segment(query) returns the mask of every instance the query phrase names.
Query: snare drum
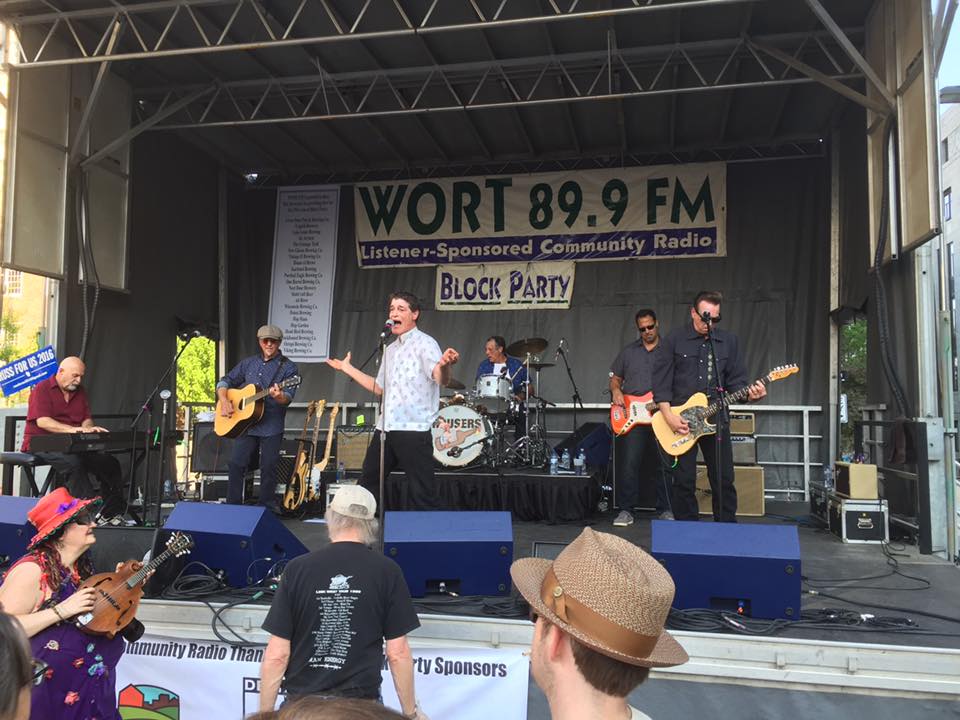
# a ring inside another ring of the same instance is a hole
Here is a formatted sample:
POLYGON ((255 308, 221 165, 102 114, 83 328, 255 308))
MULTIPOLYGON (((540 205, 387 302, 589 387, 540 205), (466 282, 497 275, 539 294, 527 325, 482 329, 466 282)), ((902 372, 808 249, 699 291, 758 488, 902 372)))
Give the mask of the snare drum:
POLYGON ((486 439, 492 435, 492 429, 488 420, 475 410, 465 405, 452 405, 441 409, 434 420, 431 429, 431 435, 434 458, 444 466, 459 467, 468 465, 479 457, 486 443, 486 439))
POLYGON ((496 400, 505 403, 509 403, 512 398, 512 387, 511 383, 505 376, 497 374, 488 374, 478 376, 476 384, 476 395, 478 399, 496 400))

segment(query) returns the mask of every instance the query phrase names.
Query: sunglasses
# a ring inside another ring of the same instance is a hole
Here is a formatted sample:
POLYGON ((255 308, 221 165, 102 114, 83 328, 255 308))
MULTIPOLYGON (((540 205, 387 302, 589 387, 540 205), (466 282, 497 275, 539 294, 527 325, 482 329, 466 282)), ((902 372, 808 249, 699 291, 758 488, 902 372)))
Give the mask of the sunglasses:
POLYGON ((80 512, 71 519, 68 524, 71 523, 82 525, 91 525, 95 523, 93 516, 88 512, 80 512))
POLYGON ((35 686, 40 686, 45 679, 45 674, 48 667, 47 663, 38 659, 31 659, 32 675, 32 684, 35 686))
POLYGON ((647 326, 638 326, 640 332, 644 332, 651 331, 655 329, 656 329, 656 325, 651 325, 647 326))
POLYGON ((280 341, 274 338, 262 338, 261 337, 260 342, 266 344, 278 344, 280 341))

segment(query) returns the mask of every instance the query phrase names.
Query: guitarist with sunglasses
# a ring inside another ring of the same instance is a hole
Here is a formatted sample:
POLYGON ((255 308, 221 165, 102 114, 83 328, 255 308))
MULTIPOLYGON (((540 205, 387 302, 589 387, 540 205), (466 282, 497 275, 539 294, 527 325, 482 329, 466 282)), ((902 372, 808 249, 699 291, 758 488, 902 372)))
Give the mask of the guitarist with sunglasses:
POLYGON ((245 473, 259 450, 260 459, 260 503, 276 514, 282 513, 276 499, 276 471, 284 429, 284 423, 287 406, 293 401, 296 385, 282 388, 280 383, 298 374, 297 365, 289 360, 279 351, 284 334, 279 327, 270 324, 259 327, 257 334, 260 353, 242 360, 217 383, 218 407, 221 414, 230 415, 234 410, 226 390, 252 384, 270 391, 264 402, 264 411, 261 419, 235 440, 229 466, 227 504, 242 504, 245 473))
MULTIPOLYGON (((652 474, 656 487, 656 511, 660 519, 672 519, 669 474, 658 460, 652 473, 644 471, 644 457, 652 450, 659 456, 656 440, 649 424, 637 424, 624 434, 619 434, 614 438, 616 457, 616 503, 621 510, 612 524, 620 527, 627 526, 635 522, 631 510, 639 504, 641 479, 652 474)), ((651 391, 653 368, 657 357, 662 351, 657 318, 654 310, 644 307, 636 313, 635 318, 639 339, 623 348, 610 367, 609 384, 612 405, 626 409, 626 404, 651 391)))
MULTIPOLYGON (((686 402, 694 393, 703 392, 711 402, 718 398, 718 388, 723 388, 728 394, 748 386, 748 381, 737 335, 715 327, 720 322, 722 295, 717 291, 701 291, 696 296, 690 309, 690 322, 671 331, 663 341, 663 350, 654 367, 653 380, 654 400, 668 425, 675 433, 688 434, 689 428, 686 421, 670 408, 686 402)), ((703 455, 712 492, 714 520, 718 522, 736 522, 737 496, 735 488, 731 438, 728 427, 722 425, 724 413, 717 413, 717 435, 704 435, 696 442, 703 455), (719 478, 717 456, 719 450, 719 478)), ((696 492, 696 448, 677 456, 677 464, 673 471, 673 512, 677 520, 700 520, 696 492)), ((766 387, 758 381, 749 387, 748 401, 758 401, 766 395, 766 387)))

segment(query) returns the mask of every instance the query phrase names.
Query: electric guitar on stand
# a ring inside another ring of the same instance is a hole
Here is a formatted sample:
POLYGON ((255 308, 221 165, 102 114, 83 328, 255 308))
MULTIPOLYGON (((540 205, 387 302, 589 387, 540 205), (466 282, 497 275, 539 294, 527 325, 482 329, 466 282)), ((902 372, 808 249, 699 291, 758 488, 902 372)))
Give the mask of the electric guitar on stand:
POLYGON ((318 499, 322 492, 321 474, 326 468, 331 458, 332 441, 334 437, 336 420, 340 407, 340 403, 335 403, 331 410, 331 412, 324 454, 323 458, 318 462, 313 464, 310 475, 310 483, 313 495, 313 499, 318 499))
POLYGON ((647 425, 652 424, 652 417, 657 408, 653 400, 653 395, 652 391, 640 396, 624 394, 624 406, 611 404, 610 415, 611 426, 615 435, 620 436, 626 434, 638 424, 647 425))
MULTIPOLYGON (((233 412, 228 416, 221 415, 221 401, 217 402, 214 424, 215 433, 219 436, 233 438, 237 437, 250 427, 259 422, 263 415, 265 398, 269 395, 269 388, 261 390, 254 384, 250 384, 242 388, 227 390, 227 397, 233 406, 233 412)), ((297 387, 301 382, 300 375, 295 375, 276 384, 282 389, 297 387)))
MULTIPOLYGON (((303 429, 299 441, 293 469, 287 485, 283 500, 283 508, 289 511, 295 510, 304 500, 309 469, 307 453, 305 447, 306 438, 310 422, 317 411, 318 401, 312 401, 308 405, 303 429)), ((321 415, 326 402, 322 400, 318 402, 321 415)))
MULTIPOLYGON (((679 415, 687 422, 689 429, 687 434, 676 433, 670 427, 662 413, 656 413, 652 420, 652 427, 659 443, 665 452, 672 456, 679 456, 689 451, 703 435, 716 433, 716 425, 708 422, 722 407, 719 399, 709 404, 705 393, 695 393, 683 405, 671 408, 674 413, 679 415)), ((799 372, 799 367, 795 364, 776 367, 765 376, 757 380, 765 385, 788 377, 799 372)), ((726 396, 728 406, 748 398, 749 385, 741 389, 726 396)))
MULTIPOLYGON (((317 413, 314 418, 314 425, 310 449, 309 458, 307 462, 307 467, 310 468, 314 465, 316 454, 322 416, 322 411, 317 413)), ((304 502, 310 503, 319 497, 314 493, 314 487, 312 482, 312 478, 308 478, 305 484, 305 491, 304 502)))

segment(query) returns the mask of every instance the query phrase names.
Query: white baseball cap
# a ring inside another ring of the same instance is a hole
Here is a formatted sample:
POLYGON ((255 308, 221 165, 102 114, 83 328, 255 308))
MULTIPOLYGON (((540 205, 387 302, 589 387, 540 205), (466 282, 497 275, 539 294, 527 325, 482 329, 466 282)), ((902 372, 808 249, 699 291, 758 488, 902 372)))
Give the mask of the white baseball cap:
POLYGON ((341 515, 364 520, 370 520, 376 518, 376 500, 370 491, 359 485, 345 485, 337 490, 330 505, 331 509, 341 515))

